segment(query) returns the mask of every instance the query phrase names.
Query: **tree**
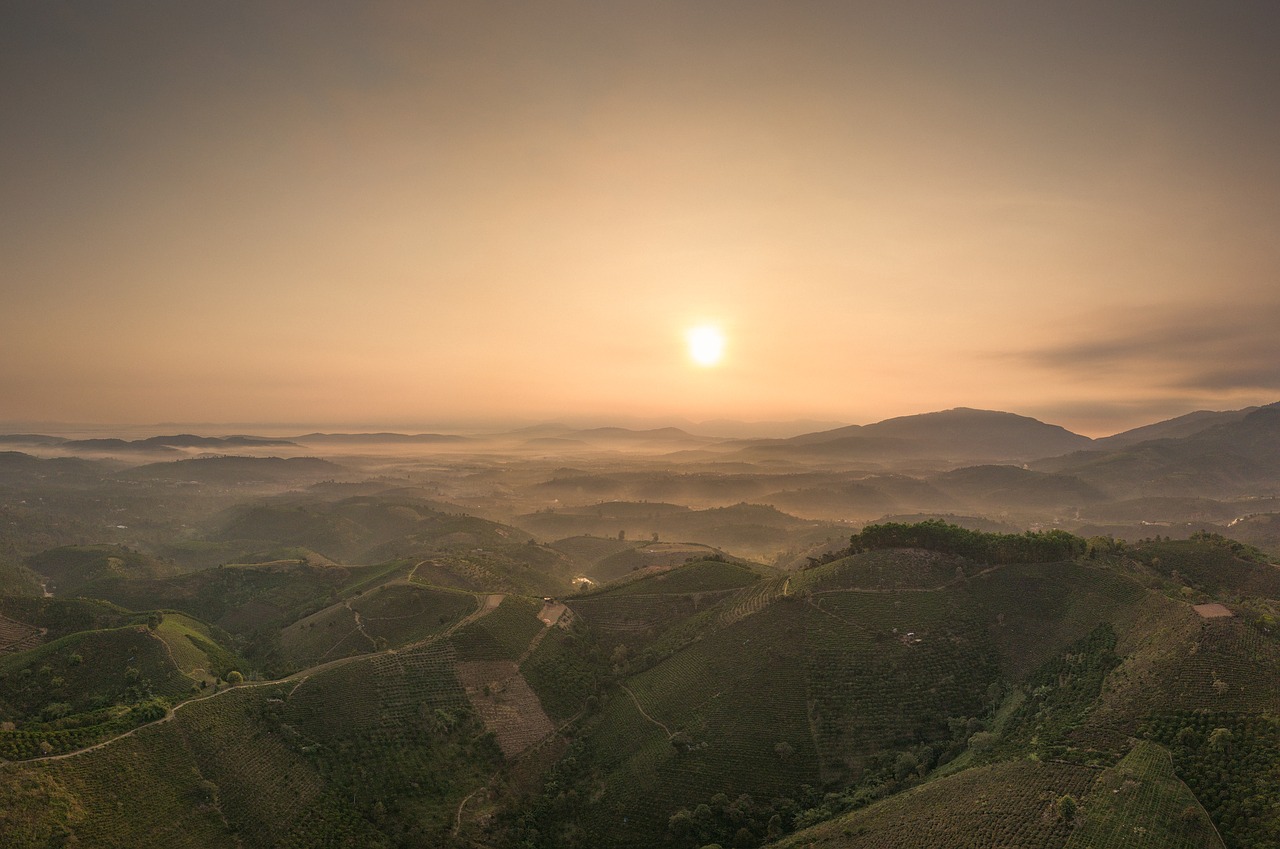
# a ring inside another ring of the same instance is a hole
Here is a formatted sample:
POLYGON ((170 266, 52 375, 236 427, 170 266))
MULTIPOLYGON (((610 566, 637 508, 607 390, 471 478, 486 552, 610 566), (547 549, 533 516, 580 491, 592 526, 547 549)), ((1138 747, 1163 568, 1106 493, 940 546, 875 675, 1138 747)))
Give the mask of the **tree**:
POLYGON ((1073 822, 1078 810, 1078 804, 1074 797, 1069 794, 1063 796, 1058 800, 1057 805, 1059 816, 1062 820, 1068 823, 1073 822))
POLYGON ((227 673, 226 678, 227 683, 233 685, 243 684, 244 678, 241 672, 233 670, 227 673))
POLYGON ((996 737, 994 733, 986 731, 979 731, 970 736, 968 742, 970 747, 974 750, 980 752, 985 751, 990 748, 995 743, 996 737))
POLYGON ((895 764, 895 778, 900 782, 905 780, 916 772, 920 765, 917 756, 910 752, 903 752, 897 758, 895 764))
POLYGON ((1218 727, 1211 732, 1208 738, 1208 744, 1210 748, 1219 751, 1226 751, 1230 749, 1233 735, 1230 729, 1223 727, 1218 727))

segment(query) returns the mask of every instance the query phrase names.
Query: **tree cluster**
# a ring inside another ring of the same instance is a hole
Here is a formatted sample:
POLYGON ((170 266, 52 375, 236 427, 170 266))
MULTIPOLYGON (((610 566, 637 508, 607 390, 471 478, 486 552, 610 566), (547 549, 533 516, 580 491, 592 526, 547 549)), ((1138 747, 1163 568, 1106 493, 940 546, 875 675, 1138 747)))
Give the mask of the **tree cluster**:
POLYGON ((939 520, 928 520, 918 523, 890 523, 867 525, 860 533, 852 535, 846 554, 855 554, 865 551, 894 548, 917 548, 955 555, 986 564, 1044 563, 1068 560, 1085 554, 1088 545, 1084 539, 1060 530, 1006 534, 971 530, 939 520))

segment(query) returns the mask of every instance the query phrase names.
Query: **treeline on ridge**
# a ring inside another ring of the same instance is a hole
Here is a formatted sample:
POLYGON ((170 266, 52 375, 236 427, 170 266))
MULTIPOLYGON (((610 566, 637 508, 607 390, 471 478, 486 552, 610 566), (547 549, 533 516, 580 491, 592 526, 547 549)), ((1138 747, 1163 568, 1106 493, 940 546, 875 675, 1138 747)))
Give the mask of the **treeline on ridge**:
POLYGON ((1088 548, 1087 540, 1062 530, 1030 531, 1020 534, 1011 534, 972 530, 936 519, 915 523, 886 523, 869 525, 850 537, 850 547, 818 559, 811 558, 812 566, 866 551, 897 548, 918 548, 964 557, 974 561, 991 564, 1042 563, 1064 561, 1085 554, 1088 548))

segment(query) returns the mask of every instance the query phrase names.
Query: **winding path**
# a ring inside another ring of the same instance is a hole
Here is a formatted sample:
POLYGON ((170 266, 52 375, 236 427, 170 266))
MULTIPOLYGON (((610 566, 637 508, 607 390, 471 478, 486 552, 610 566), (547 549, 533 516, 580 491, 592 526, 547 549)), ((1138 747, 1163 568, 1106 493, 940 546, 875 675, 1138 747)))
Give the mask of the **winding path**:
POLYGON ((620 683, 618 684, 631 698, 640 714, 648 721, 661 728, 670 739, 674 735, 668 727, 648 714, 641 705, 638 699, 632 690, 624 684, 620 683))
POLYGON ((186 700, 168 709, 164 717, 143 724, 115 736, 86 747, 69 752, 14 761, 0 760, 0 770, 12 766, 65 759, 103 748, 140 731, 170 721, 181 710, 192 704, 199 703, 236 691, 252 688, 275 686, 296 682, 289 692, 290 696, 310 678, 325 671, 357 661, 414 649, 447 638, 459 629, 494 610, 507 595, 502 593, 476 594, 478 602, 477 610, 457 622, 441 633, 401 647, 336 659, 319 664, 278 679, 247 682, 227 687, 216 692, 186 700))

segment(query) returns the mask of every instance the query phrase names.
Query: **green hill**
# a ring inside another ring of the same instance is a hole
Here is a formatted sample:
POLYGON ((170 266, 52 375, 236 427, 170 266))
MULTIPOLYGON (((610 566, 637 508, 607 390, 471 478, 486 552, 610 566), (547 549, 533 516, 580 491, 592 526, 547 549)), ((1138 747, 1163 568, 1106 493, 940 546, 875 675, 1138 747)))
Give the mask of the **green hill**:
POLYGON ((34 572, 49 579, 48 589, 58 595, 74 596, 94 593, 95 584, 105 579, 159 578, 178 573, 178 569, 172 565, 163 563, 148 555, 120 545, 92 545, 88 546, 66 546, 48 550, 27 558, 25 565, 34 572))
MULTIPOLYGON (((25 758, 98 740, 112 721, 120 731, 163 716, 165 703, 206 679, 217 693, 178 705, 171 717, 100 748, 64 759, 0 764, 0 824, 25 847, 59 839, 108 846, 165 839, 171 845, 247 846, 646 847, 762 846, 899 847, 1187 847, 1267 849, 1276 834, 1280 753, 1280 640, 1275 636, 1273 567, 1248 547, 1206 533, 1177 544, 1155 539, 1132 546, 1057 533, 1005 534, 933 522, 868 526, 826 561, 789 574, 719 557, 641 569, 614 584, 557 597, 441 586, 434 579, 511 581, 515 573, 464 573, 462 552, 360 569, 262 563, 142 582, 238 628, 248 650, 271 644, 300 672, 289 680, 219 689, 237 656, 196 619, 169 612, 151 628, 115 607, 54 599, 4 599, 0 614, 15 622, 97 626, 0 659, 17 726, 8 732, 10 752, 25 758), (69 678, 116 707, 68 703, 99 724, 91 734, 46 712, 69 678), (145 799, 133 813, 124 799, 145 799)), ((643 557, 645 545, 604 557, 643 557)))

